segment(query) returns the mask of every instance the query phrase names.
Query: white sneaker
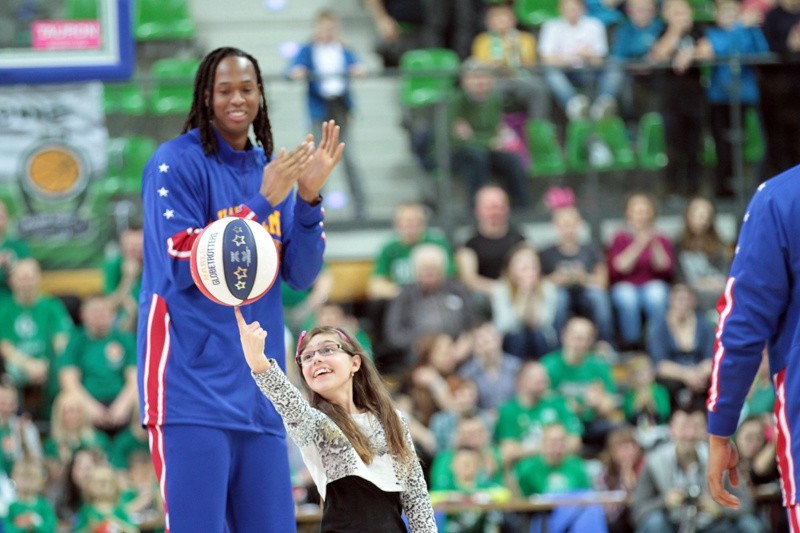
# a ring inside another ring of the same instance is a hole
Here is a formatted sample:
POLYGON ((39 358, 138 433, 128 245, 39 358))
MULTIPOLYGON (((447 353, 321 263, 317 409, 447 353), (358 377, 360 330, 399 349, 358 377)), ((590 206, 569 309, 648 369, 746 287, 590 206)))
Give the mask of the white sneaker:
POLYGON ((565 112, 568 119, 572 121, 588 118, 589 100, 585 95, 576 95, 567 102, 565 112))
POLYGON ((589 162, 593 167, 598 168, 608 167, 613 161, 613 154, 607 145, 601 141, 593 141, 589 147, 589 162))
POLYGON ((592 105, 590 111, 590 115, 592 120, 596 121, 616 115, 617 111, 617 103, 614 97, 607 95, 599 96, 592 105))

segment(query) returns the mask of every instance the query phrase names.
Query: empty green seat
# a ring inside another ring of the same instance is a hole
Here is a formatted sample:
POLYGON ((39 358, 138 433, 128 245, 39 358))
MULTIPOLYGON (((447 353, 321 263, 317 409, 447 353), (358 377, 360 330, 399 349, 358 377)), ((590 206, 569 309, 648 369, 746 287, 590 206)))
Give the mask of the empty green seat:
POLYGON ((141 190, 141 179, 143 170, 147 162, 154 152, 157 146, 155 140, 142 136, 128 136, 110 140, 108 148, 108 168, 106 180, 108 187, 117 189, 121 194, 138 194, 141 190))
POLYGON ((88 19, 90 20, 98 18, 98 2, 101 0, 67 0, 65 4, 65 18, 68 20, 83 20, 88 19))
POLYGON ((526 127, 528 146, 532 159, 530 171, 531 175, 536 176, 562 175, 567 171, 567 167, 564 155, 558 141, 555 127, 552 122, 540 119, 529 120, 526 127))
POLYGON ((142 116, 146 111, 147 106, 146 99, 141 84, 137 81, 117 83, 108 83, 104 84, 104 108, 106 114, 121 114, 135 116, 142 116))
POLYGON ((457 76, 459 67, 459 58, 454 51, 447 49, 421 49, 409 51, 403 54, 400 61, 401 79, 401 98, 403 103, 410 107, 421 107, 445 100, 450 94, 457 76))
POLYGON ((657 170, 665 167, 668 162, 668 158, 666 150, 665 133, 665 128, 661 114, 656 112, 645 113, 640 119, 637 130, 637 137, 636 142, 639 165, 643 170, 657 170))
POLYGON ((155 115, 163 115, 186 114, 190 109, 193 97, 193 81, 200 62, 195 59, 164 58, 154 62, 151 71, 151 81, 150 110, 155 115))
POLYGON ((534 27, 538 27, 546 21, 555 18, 559 17, 558 4, 558 0, 515 0, 514 7, 518 20, 523 26, 534 27))
POLYGON ((592 168, 589 161, 589 142, 593 128, 591 123, 587 120, 574 120, 567 123, 566 138, 566 157, 569 168, 574 171, 581 173, 590 171, 592 168))
POLYGON ((744 138, 743 151, 743 158, 746 163, 758 163, 763 159, 766 149, 766 145, 757 110, 752 108, 748 108, 743 117, 744 138))
POLYGON ((635 168, 637 163, 632 144, 629 139, 627 129, 622 119, 617 116, 612 116, 600 120, 596 123, 595 127, 598 138, 610 149, 613 159, 610 168, 614 170, 629 170, 635 168))
POLYGON ((692 9, 694 22, 712 22, 715 18, 716 8, 713 0, 690 0, 689 3, 692 9))
POLYGON ((196 33, 196 27, 189 13, 186 0, 136 0, 135 36, 138 41, 167 40, 186 40, 194 38, 196 33))

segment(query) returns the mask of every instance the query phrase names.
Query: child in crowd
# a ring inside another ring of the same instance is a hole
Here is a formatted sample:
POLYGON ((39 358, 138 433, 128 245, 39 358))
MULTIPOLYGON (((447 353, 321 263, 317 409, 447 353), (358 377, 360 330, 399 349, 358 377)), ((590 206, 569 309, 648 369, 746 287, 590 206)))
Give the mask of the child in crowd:
POLYGON ((407 426, 393 405, 379 375, 361 346, 344 331, 329 327, 315 328, 300 336, 297 345, 296 363, 302 370, 304 387, 310 395, 311 403, 289 382, 276 361, 264 356, 266 333, 256 321, 247 325, 238 306, 235 310, 243 350, 256 382, 281 415, 291 437, 300 447, 324 502, 322 528, 358 531, 407 531, 400 514, 405 511, 412 532, 432 531, 436 529, 433 512, 424 479, 407 426))
POLYGON ((654 426, 662 425, 667 423, 671 412, 669 391, 662 385, 655 381, 655 370, 650 356, 645 353, 641 353, 631 358, 627 364, 629 375, 628 382, 630 386, 624 395, 622 405, 626 420, 631 424, 645 432, 654 426))
POLYGON ((454 170, 465 179, 468 188, 469 204, 473 204, 475 195, 482 186, 490 182, 493 174, 497 174, 503 181, 507 191, 515 207, 526 207, 531 203, 527 177, 520 157, 512 151, 515 147, 505 144, 505 140, 517 138, 512 131, 502 123, 503 103, 499 94, 494 91, 496 81, 491 67, 475 59, 469 59, 462 65, 461 78, 461 87, 451 99, 450 108, 452 142, 454 146, 453 159, 454 170))
POLYGON ((126 485, 120 496, 120 500, 126 513, 134 524, 142 531, 164 532, 165 518, 163 502, 158 481, 153 468, 149 450, 135 450, 128 457, 126 476, 126 485))
POLYGON ((73 530, 77 533, 94 533, 98 531, 114 531, 120 533, 139 533, 139 529, 135 526, 120 501, 120 480, 116 471, 108 465, 97 465, 90 473, 83 489, 85 502, 78 511, 73 530))
POLYGON ((46 471, 41 459, 33 458, 21 458, 14 465, 12 475, 16 491, 16 500, 10 505, 8 513, 3 522, 3 532, 8 533, 39 532, 44 533, 56 531, 57 519, 52 503, 45 498, 43 493, 46 476, 46 471))
MULTIPOLYGON (((716 147, 715 194, 722 199, 735 196, 734 181, 733 141, 731 115, 733 102, 738 102, 741 116, 756 110, 760 99, 755 67, 749 66, 737 66, 722 64, 713 68, 707 94, 710 105, 711 128, 716 147)), ((751 11, 741 12, 739 0, 716 0, 715 26, 708 28, 704 39, 700 40, 695 51, 695 58, 702 60, 726 59, 738 55, 737 61, 769 51, 768 44, 751 11)))
MULTIPOLYGON (((302 46, 289 67, 289 76, 294 80, 308 80, 308 109, 312 125, 312 132, 317 140, 321 137, 321 126, 323 122, 332 119, 340 126, 340 141, 347 142, 349 128, 348 124, 353 104, 349 81, 349 77, 363 75, 367 70, 349 47, 345 46, 340 37, 340 19, 334 12, 329 10, 322 10, 316 15, 312 41, 302 46)), ((362 219, 366 216, 366 201, 364 187, 352 156, 352 149, 348 149, 342 156, 352 200, 355 218, 362 219)))
POLYGON ((18 391, 11 385, 0 382, 0 451, 2 455, 1 468, 10 476, 13 463, 26 456, 42 460, 42 446, 39 431, 28 415, 17 415, 19 406, 18 391))
MULTIPOLYGON (((622 426, 611 432, 608 436, 605 447, 600 456, 602 467, 595 479, 594 485, 597 490, 606 491, 622 491, 629 497, 635 486, 644 463, 644 454, 642 448, 636 438, 634 428, 627 426, 622 426)), ((632 532, 629 522, 629 510, 627 504, 608 504, 604 506, 609 531, 616 533, 632 532)))
POLYGON ((114 304, 117 310, 116 326, 120 331, 134 332, 138 313, 138 300, 141 284, 143 236, 141 228, 129 228, 122 231, 118 240, 118 249, 106 257, 103 264, 104 292, 114 304))

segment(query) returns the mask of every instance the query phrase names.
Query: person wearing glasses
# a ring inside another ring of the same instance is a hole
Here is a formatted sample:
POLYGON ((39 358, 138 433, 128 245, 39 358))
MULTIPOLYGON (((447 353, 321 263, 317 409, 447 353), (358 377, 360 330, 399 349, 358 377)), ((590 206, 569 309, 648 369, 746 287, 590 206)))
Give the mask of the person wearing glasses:
POLYGON ((416 456, 407 424, 393 405, 383 381, 361 345, 342 329, 320 326, 300 334, 295 359, 303 375, 301 384, 311 401, 306 400, 301 392, 290 383, 275 359, 268 358, 264 352, 267 333, 257 321, 247 323, 237 306, 235 312, 243 351, 254 380, 282 417, 288 433, 301 450, 303 458, 324 502, 321 531, 406 532, 402 516, 405 512, 411 533, 438 531, 420 463, 416 456))

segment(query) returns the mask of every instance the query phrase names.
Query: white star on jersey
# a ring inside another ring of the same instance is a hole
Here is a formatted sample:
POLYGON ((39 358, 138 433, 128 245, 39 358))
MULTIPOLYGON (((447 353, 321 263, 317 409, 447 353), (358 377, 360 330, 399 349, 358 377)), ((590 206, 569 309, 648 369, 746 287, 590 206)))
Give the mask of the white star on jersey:
POLYGON ((170 219, 174 217, 174 211, 170 209, 167 209, 163 214, 164 217, 169 220, 170 219))
POLYGON ((766 182, 763 183, 762 183, 758 186, 757 190, 760 191, 764 189, 766 185, 766 182))
POLYGON ((161 188, 157 190, 158 194, 160 197, 164 197, 168 196, 169 192, 169 190, 168 190, 162 186, 161 188))
POLYGON ((169 165, 165 164, 167 163, 162 163, 158 168, 161 173, 166 173, 169 169, 169 165))
POLYGON ((750 213, 748 212, 746 212, 743 219, 744 222, 747 222, 750 216, 750 213))

